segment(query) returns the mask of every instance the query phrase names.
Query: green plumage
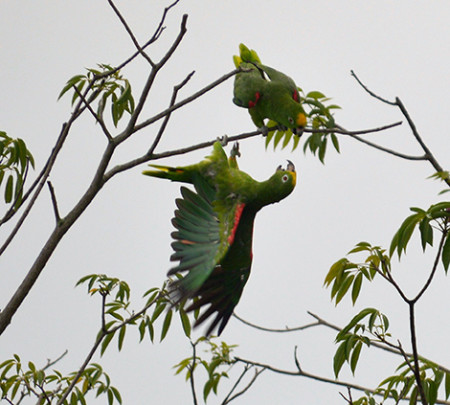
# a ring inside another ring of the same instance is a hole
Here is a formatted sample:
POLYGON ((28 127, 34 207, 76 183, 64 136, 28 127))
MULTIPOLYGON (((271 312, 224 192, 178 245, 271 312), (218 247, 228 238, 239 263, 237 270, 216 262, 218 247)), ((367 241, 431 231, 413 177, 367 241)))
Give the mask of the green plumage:
POLYGON ((250 50, 244 45, 240 43, 240 56, 234 56, 234 62, 236 67, 240 67, 245 71, 238 73, 235 77, 233 102, 240 107, 247 108, 255 125, 259 128, 264 127, 264 119, 267 118, 276 122, 280 125, 286 128, 290 128, 294 133, 300 135, 303 131, 306 124, 306 116, 303 108, 300 102, 300 96, 295 82, 288 76, 268 66, 261 64, 259 58, 254 50, 250 50))
POLYGON ((296 172, 291 162, 286 170, 279 168, 267 181, 259 182, 238 169, 236 158, 239 154, 238 148, 234 146, 228 159, 220 143, 215 142, 212 154, 197 164, 183 167, 151 166, 157 170, 144 171, 146 175, 194 184, 195 192, 183 186, 181 190, 182 197, 176 200, 177 209, 172 223, 176 229, 172 234, 174 251, 170 260, 179 262, 167 274, 183 273, 184 277, 170 285, 170 293, 176 303, 189 299, 194 299, 187 310, 204 309, 197 320, 196 325, 200 324, 212 315, 216 314, 206 332, 208 336, 217 326, 219 335, 224 328, 240 298, 245 284, 249 276, 252 260, 252 241, 253 225, 256 214, 263 206, 280 201, 291 193, 296 184, 296 172))

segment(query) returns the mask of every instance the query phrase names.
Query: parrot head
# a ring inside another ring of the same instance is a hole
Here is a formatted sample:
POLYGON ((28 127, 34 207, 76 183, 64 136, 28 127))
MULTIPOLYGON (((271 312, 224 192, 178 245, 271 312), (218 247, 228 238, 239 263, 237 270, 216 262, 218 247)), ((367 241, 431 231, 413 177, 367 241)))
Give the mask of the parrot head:
POLYGON ((295 102, 291 103, 291 108, 286 109, 286 114, 285 118, 281 124, 291 129, 294 134, 299 136, 302 134, 307 122, 306 116, 301 105, 301 104, 295 102))
POLYGON ((288 161, 288 164, 285 170, 280 164, 276 170, 274 174, 267 180, 266 184, 267 194, 263 205, 266 205, 281 201, 291 193, 295 187, 296 183, 296 175, 295 168, 294 164, 290 161, 288 161))

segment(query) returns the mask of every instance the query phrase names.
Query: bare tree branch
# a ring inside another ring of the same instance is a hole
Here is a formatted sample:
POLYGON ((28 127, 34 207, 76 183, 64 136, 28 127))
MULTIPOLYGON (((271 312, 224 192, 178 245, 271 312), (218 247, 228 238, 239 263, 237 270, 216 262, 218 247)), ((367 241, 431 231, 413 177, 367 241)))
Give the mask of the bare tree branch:
POLYGON ((184 14, 182 20, 179 34, 169 49, 163 57, 158 63, 154 64, 152 68, 146 83, 142 91, 138 102, 133 113, 130 118, 127 126, 123 133, 117 136, 115 139, 116 144, 119 144, 136 132, 136 123, 147 99, 148 95, 158 72, 167 62, 176 50, 187 31, 186 25, 188 16, 184 14))
MULTIPOLYGON (((327 378, 303 371, 298 370, 296 371, 292 371, 280 369, 267 364, 262 363, 237 357, 235 357, 236 362, 237 361, 248 365, 252 365, 266 369, 276 373, 285 375, 294 376, 304 377, 329 384, 341 386, 356 390, 370 393, 374 395, 383 396, 384 393, 377 392, 377 390, 347 382, 334 379, 327 378)), ((450 405, 450 401, 440 400, 439 399, 434 403, 439 404, 450 405)), ((404 400, 410 400, 409 396, 401 399, 404 400)))
POLYGON ((110 141, 113 139, 112 136, 107 128, 105 123, 102 117, 95 113, 90 105, 90 102, 87 101, 85 97, 79 90, 76 85, 72 85, 73 88, 83 102, 85 106, 101 127, 107 139, 110 141))
POLYGON ((233 386, 229 393, 222 403, 222 405, 224 405, 228 404, 232 401, 245 393, 253 384, 261 373, 265 370, 264 368, 258 369, 255 370, 255 374, 254 375, 248 384, 240 391, 234 395, 230 396, 232 393, 237 387, 246 373, 252 366, 245 365, 244 370, 236 382, 233 386))
POLYGON ((369 89, 368 88, 368 87, 363 84, 354 72, 355 71, 351 70, 351 74, 361 86, 365 91, 373 97, 387 104, 395 106, 396 104, 396 103, 383 98, 377 95, 369 89))
POLYGON ((269 328, 257 325, 249 322, 240 317, 235 313, 233 313, 233 316, 240 321, 245 324, 255 329, 256 329, 268 332, 279 333, 293 332, 307 329, 313 327, 323 324, 319 321, 304 325, 296 327, 289 327, 287 326, 283 329, 269 328))
POLYGON ((54 212, 56 224, 58 224, 58 223, 61 219, 59 212, 57 201, 54 189, 52 183, 49 181, 47 181, 47 185, 48 185, 51 197, 52 204, 54 212))
MULTIPOLYGON (((351 74, 365 91, 373 97, 387 104, 398 107, 403 115, 406 119, 409 125, 414 137, 421 147, 425 154, 421 159, 409 159, 412 160, 428 160, 437 172, 442 172, 444 171, 442 167, 436 159, 422 139, 413 120, 411 118, 401 99, 397 96, 394 102, 388 100, 376 94, 372 91, 365 85, 362 82, 354 72, 352 69, 351 74)), ((444 179, 448 186, 450 186, 450 179, 446 178, 448 179, 444 179)), ((384 150, 385 152, 394 154, 393 153, 388 150, 384 150)), ((398 154, 394 155, 401 157, 403 157, 398 154)), ((377 147, 378 150, 382 147, 377 147)), ((376 146, 370 145, 374 147, 376 146)))
POLYGON ((190 376, 189 381, 190 379, 190 384, 193 400, 194 405, 198 405, 197 397, 196 394, 194 378, 194 374, 196 358, 196 344, 191 341, 190 341, 192 348, 193 355, 192 356, 192 363, 189 368, 190 372, 190 376))
POLYGON ((153 62, 150 58, 144 51, 141 47, 134 34, 130 28, 128 24, 112 0, 107 0, 113 10, 117 16, 127 32, 138 51, 150 64, 151 66, 155 66, 153 62))
MULTIPOLYGON (((107 144, 91 183, 86 191, 68 214, 60 220, 35 260, 27 274, 9 301, 0 313, 0 336, 7 327, 16 312, 40 275, 50 257, 66 233, 82 214, 99 192, 107 179, 103 177, 117 145, 132 134, 124 132, 122 139, 115 138, 107 144)), ((30 210, 42 188, 55 161, 56 157, 68 135, 71 124, 87 109, 83 104, 83 100, 80 99, 69 121, 64 125, 56 146, 51 155, 31 201, 11 234, 0 250, 0 254, 4 251, 17 232, 30 210)), ((184 35, 187 16, 185 15, 182 22, 180 34, 157 66, 156 70, 165 63, 175 50, 184 35)), ((139 112, 138 108, 130 119, 128 128, 133 128, 139 112)), ((152 81, 150 77, 142 94, 148 94, 152 81)), ((142 108, 145 100, 141 97, 138 107, 142 108)), ((84 94, 91 89, 94 83, 93 79, 84 94)), ((93 101, 96 92, 88 99, 93 101)))
MULTIPOLYGON (((165 117, 156 137, 155 138, 150 148, 147 153, 148 156, 151 156, 156 148, 167 126, 169 120, 171 116, 171 112, 165 117)), ((174 106, 178 93, 187 83, 191 78, 195 72, 193 71, 179 84, 174 87, 172 96, 170 102, 169 106, 174 106)))

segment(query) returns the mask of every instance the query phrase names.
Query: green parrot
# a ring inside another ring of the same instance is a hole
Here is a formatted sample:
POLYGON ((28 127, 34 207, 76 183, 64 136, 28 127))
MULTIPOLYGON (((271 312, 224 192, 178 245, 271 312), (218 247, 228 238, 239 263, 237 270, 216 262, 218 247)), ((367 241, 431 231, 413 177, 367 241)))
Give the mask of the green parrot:
POLYGON ((234 56, 233 59, 236 66, 246 70, 235 75, 234 86, 234 95, 233 102, 240 107, 247 108, 253 121, 258 128, 266 128, 263 120, 267 118, 276 122, 283 127, 291 129, 294 134, 301 135, 307 122, 305 112, 300 102, 300 96, 295 82, 288 76, 268 66, 262 64, 258 56, 254 50, 249 50, 244 44, 240 44, 240 56, 234 56))
POLYGON ((220 336, 238 302, 249 276, 252 262, 252 243, 253 225, 257 212, 265 206, 282 200, 292 192, 296 183, 296 174, 294 165, 289 160, 286 170, 279 166, 274 174, 266 181, 258 182, 238 168, 236 157, 239 156, 238 144, 234 146, 228 159, 219 141, 214 143, 212 154, 197 164, 183 167, 172 167, 157 165, 150 165, 154 170, 143 171, 145 175, 194 184, 195 192, 183 186, 181 188, 182 197, 176 200, 177 209, 172 222, 177 231, 172 233, 174 251, 170 260, 180 262, 168 272, 169 276, 178 273, 185 273, 183 277, 169 285, 169 295, 176 304, 188 299, 193 299, 185 311, 202 310, 194 326, 200 325, 211 316, 215 315, 206 332, 207 337, 217 327, 220 336))

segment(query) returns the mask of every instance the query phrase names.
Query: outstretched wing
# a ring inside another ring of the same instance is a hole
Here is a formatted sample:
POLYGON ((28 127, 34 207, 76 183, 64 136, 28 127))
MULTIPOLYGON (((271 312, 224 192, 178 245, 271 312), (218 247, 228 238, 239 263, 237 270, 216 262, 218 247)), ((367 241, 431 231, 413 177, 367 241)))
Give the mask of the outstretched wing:
POLYGON ((199 289, 208 278, 217 264, 219 264, 228 251, 230 244, 230 235, 234 235, 236 227, 234 221, 236 207, 230 206, 228 212, 224 215, 216 211, 214 202, 216 198, 216 191, 199 175, 194 184, 196 192, 185 187, 181 187, 182 198, 176 200, 177 209, 172 223, 176 229, 171 235, 174 240, 172 244, 174 251, 170 260, 180 262, 169 271, 168 275, 179 273, 186 273, 183 278, 176 282, 173 289, 176 293, 175 301, 195 296, 199 289))
POLYGON ((171 284, 169 293, 176 303, 191 298, 195 300, 186 310, 190 311, 205 306, 210 305, 200 316, 196 322, 196 326, 203 322, 216 312, 216 316, 207 331, 208 336, 218 324, 220 333, 228 321, 240 297, 243 288, 248 277, 249 267, 244 269, 239 263, 232 263, 227 255, 234 241, 244 206, 230 199, 225 203, 216 200, 216 191, 204 180, 200 178, 194 183, 196 192, 181 186, 182 198, 176 200, 177 208, 172 222, 177 230, 171 234, 175 240, 172 244, 174 252, 170 260, 179 261, 178 265, 171 269, 168 274, 185 273, 183 277, 171 284))
POLYGON ((206 336, 210 335, 215 328, 218 327, 218 336, 222 332, 229 320, 235 307, 239 301, 244 287, 248 279, 250 272, 251 258, 250 263, 246 268, 228 268, 225 266, 217 265, 209 277, 201 287, 197 293, 198 297, 186 310, 191 311, 201 308, 209 303, 209 307, 204 311, 200 315, 196 321, 195 326, 200 325, 210 317, 214 316, 206 332, 206 336))
POLYGON ((216 257, 220 246, 219 221, 212 204, 215 197, 215 190, 205 182, 200 179, 196 182, 196 193, 185 187, 181 187, 182 198, 176 200, 177 209, 172 223, 176 229, 171 235, 174 240, 171 247, 175 250, 171 257, 171 261, 179 261, 178 265, 171 269, 167 275, 171 275, 181 272, 188 272, 181 280, 176 283, 177 301, 192 296, 200 287, 208 277, 216 264, 216 257))

